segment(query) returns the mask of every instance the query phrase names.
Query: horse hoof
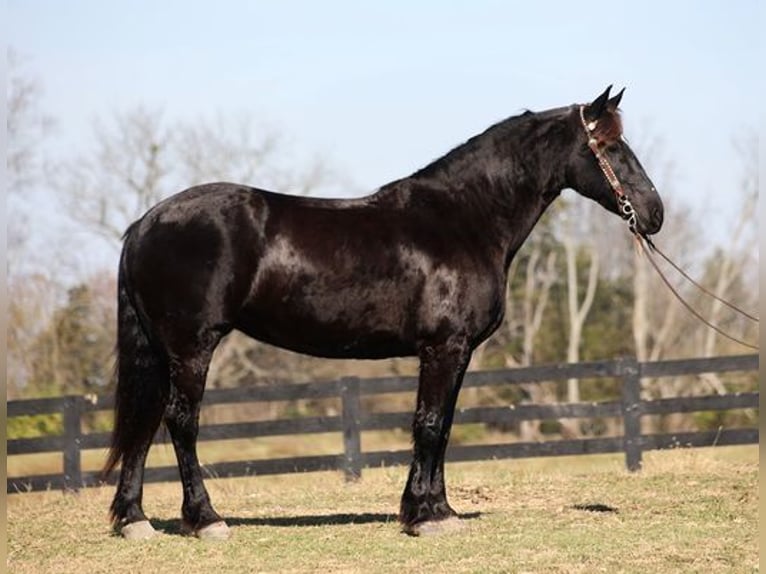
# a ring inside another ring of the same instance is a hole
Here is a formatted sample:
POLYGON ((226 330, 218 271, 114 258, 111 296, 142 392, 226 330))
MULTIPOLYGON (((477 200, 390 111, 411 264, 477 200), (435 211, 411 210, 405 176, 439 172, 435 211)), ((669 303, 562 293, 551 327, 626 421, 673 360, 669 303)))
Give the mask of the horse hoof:
POLYGON ((145 540, 154 537, 157 533, 148 520, 144 520, 136 522, 130 523, 124 526, 119 530, 122 537, 128 540, 145 540))
POLYGON ((231 535, 231 531, 223 520, 219 520, 218 522, 214 522, 196 530, 194 530, 186 524, 182 526, 181 531, 183 534, 192 535, 192 534, 201 540, 227 540, 231 535))
POLYGON ((438 535, 452 533, 462 530, 466 525, 457 517, 452 516, 442 520, 433 520, 417 523, 413 525, 405 525, 402 531, 411 536, 425 536, 438 535))

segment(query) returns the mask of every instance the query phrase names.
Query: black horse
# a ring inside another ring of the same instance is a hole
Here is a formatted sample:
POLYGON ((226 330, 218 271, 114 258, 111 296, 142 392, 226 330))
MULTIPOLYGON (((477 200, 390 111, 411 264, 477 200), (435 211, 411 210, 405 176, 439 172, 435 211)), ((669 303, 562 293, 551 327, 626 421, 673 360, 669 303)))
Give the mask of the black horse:
POLYGON ((447 501, 444 478, 444 458, 459 389, 473 350, 497 328, 503 317, 508 265, 546 208, 566 188, 571 188, 629 220, 633 231, 647 236, 660 230, 664 209, 655 188, 624 139, 617 108, 623 92, 611 98, 609 88, 590 104, 569 106, 538 113, 529 112, 501 121, 411 176, 389 183, 370 196, 357 199, 315 199, 283 195, 232 183, 216 183, 190 188, 156 205, 126 231, 119 269, 118 294, 118 376, 113 438, 105 476, 121 461, 121 474, 111 509, 115 528, 128 537, 147 537, 155 533, 142 510, 143 471, 152 438, 163 420, 169 430, 176 453, 183 487, 182 517, 185 530, 201 537, 225 537, 229 529, 211 505, 196 453, 198 417, 210 359, 221 338, 234 329, 273 345, 319 357, 372 359, 417 355, 421 363, 413 426, 413 458, 398 514, 405 531, 414 535, 456 514, 447 501))

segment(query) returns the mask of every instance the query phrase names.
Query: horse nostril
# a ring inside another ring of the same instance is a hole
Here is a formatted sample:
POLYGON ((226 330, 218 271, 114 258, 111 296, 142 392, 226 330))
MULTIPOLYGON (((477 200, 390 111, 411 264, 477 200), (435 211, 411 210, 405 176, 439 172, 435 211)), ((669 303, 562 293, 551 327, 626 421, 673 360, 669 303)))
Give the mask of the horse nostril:
POLYGON ((651 212, 650 217, 652 224, 658 229, 660 228, 663 222, 663 210, 659 207, 655 207, 651 212))

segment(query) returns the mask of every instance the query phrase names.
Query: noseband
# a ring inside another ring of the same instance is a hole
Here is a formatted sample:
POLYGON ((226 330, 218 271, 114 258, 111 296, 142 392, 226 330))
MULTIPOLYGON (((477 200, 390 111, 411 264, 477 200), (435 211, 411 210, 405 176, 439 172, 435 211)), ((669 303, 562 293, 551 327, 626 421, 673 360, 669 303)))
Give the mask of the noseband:
POLYGON ((594 154, 598 162, 599 167, 612 188, 617 201, 619 215, 628 222, 631 232, 636 233, 637 217, 636 213, 612 167, 605 155, 600 151, 595 133, 597 121, 586 122, 584 111, 585 106, 581 105, 579 109, 581 122, 586 133, 588 146, 594 154))

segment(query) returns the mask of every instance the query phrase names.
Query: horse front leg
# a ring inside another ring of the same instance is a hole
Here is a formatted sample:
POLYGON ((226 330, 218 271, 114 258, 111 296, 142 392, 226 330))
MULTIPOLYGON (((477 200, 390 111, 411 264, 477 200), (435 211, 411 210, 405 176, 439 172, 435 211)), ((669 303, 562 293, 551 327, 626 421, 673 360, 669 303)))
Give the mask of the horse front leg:
POLYGON ((455 406, 461 383, 472 352, 465 340, 456 340, 437 345, 423 347, 420 353, 420 370, 416 409, 413 424, 413 458, 407 482, 402 497, 399 518, 405 532, 416 536, 438 528, 439 522, 457 515, 447 502, 444 474, 444 457, 453 420, 455 406))

